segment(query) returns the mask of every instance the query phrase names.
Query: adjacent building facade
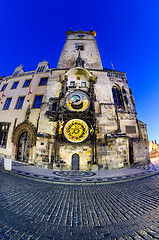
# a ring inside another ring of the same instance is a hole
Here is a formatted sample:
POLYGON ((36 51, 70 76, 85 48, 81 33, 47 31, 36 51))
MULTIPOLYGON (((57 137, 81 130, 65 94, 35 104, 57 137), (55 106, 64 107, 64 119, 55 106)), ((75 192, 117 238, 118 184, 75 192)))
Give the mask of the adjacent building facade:
POLYGON ((159 144, 157 144, 156 140, 154 141, 150 141, 149 144, 149 148, 150 158, 157 157, 159 156, 159 144))
POLYGON ((114 70, 103 68, 99 52, 95 39, 96 31, 72 31, 70 30, 66 32, 66 39, 56 68, 50 68, 46 61, 39 63, 36 71, 25 72, 22 66, 17 67, 11 76, 5 77, 0 81, 1 100, 0 109, 0 157, 6 156, 18 161, 51 168, 58 170, 90 170, 115 169, 121 168, 136 163, 144 163, 149 161, 149 149, 146 125, 137 119, 137 115, 133 95, 127 81, 125 73, 114 70))

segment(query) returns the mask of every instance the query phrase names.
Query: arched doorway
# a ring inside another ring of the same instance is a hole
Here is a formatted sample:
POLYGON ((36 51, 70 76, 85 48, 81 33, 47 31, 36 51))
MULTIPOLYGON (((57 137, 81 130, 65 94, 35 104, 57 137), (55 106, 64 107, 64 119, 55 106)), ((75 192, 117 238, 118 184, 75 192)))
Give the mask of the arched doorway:
POLYGON ((17 159, 18 161, 27 162, 29 161, 29 154, 31 146, 31 139, 29 133, 26 131, 22 133, 19 138, 18 149, 17 155, 17 159))
POLYGON ((77 154, 73 154, 72 156, 71 169, 72 170, 79 170, 79 155, 77 154))
POLYGON ((15 129, 13 133, 13 140, 12 138, 13 144, 13 158, 20 161, 27 162, 35 160, 34 156, 35 152, 34 147, 36 144, 36 134, 37 130, 32 123, 28 121, 24 121, 24 122, 18 125, 15 129))

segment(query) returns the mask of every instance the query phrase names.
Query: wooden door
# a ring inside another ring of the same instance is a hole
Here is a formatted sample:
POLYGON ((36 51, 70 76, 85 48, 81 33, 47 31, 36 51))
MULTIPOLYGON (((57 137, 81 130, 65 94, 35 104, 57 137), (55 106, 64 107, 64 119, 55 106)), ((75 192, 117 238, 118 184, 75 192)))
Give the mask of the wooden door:
POLYGON ((71 170, 79 170, 79 155, 78 154, 74 154, 73 153, 72 158, 71 170))
POLYGON ((24 162, 28 162, 29 160, 29 154, 31 146, 31 140, 29 135, 27 131, 26 131, 22 133, 19 139, 18 149, 18 153, 17 156, 18 160, 24 162))

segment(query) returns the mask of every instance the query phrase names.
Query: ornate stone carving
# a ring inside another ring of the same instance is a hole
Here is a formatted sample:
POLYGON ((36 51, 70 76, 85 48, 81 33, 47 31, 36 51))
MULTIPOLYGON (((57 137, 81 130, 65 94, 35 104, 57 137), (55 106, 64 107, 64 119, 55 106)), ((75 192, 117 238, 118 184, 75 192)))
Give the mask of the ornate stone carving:
POLYGON ((28 121, 24 121, 24 122, 18 125, 15 129, 13 133, 12 139, 12 143, 13 141, 14 145, 17 145, 19 141, 19 138, 23 132, 27 131, 29 134, 31 139, 31 143, 33 147, 36 143, 36 129, 32 123, 28 121))

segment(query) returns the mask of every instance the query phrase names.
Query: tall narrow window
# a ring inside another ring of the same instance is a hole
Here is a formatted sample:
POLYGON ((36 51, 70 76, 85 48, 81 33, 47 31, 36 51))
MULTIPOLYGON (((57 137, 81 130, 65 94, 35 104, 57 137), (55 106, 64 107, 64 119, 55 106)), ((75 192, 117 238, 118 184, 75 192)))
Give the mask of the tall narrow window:
POLYGON ((112 89, 113 96, 114 100, 114 102, 118 108, 124 109, 124 106, 122 98, 121 92, 115 85, 112 89))
POLYGON ((24 100, 25 97, 19 97, 16 105, 15 109, 22 109, 22 107, 24 100))
POLYGON ((18 85, 19 81, 15 81, 17 82, 14 82, 11 88, 12 89, 16 89, 18 85))
POLYGON ((9 125, 11 124, 8 123, 0 123, 0 147, 6 147, 7 142, 7 138, 9 129, 9 125))
POLYGON ((4 84, 1 90, 2 93, 6 88, 8 84, 4 84))
POLYGON ((39 95, 35 96, 34 105, 33 103, 33 108, 40 108, 43 96, 44 95, 39 95))
POLYGON ((39 86, 43 86, 47 85, 48 78, 41 78, 39 85, 39 86))
POLYGON ((57 102, 54 102, 52 106, 52 111, 54 111, 54 113, 57 109, 57 102))
POLYGON ((9 108, 12 98, 7 98, 5 104, 3 108, 5 110, 9 109, 9 108))
POLYGON ((27 79, 29 80, 25 80, 23 87, 29 87, 31 82, 31 79, 27 79))

